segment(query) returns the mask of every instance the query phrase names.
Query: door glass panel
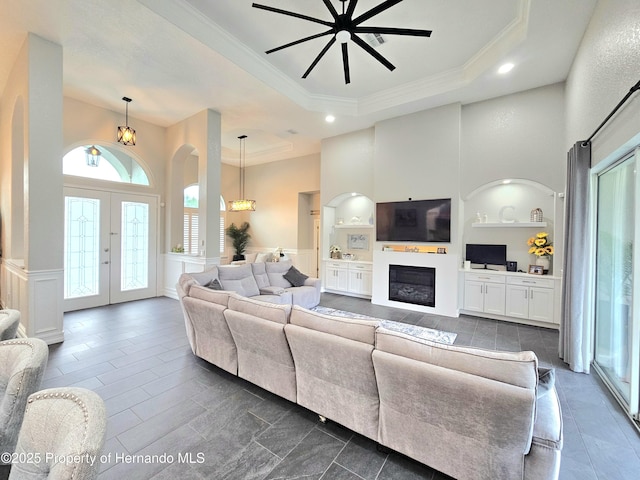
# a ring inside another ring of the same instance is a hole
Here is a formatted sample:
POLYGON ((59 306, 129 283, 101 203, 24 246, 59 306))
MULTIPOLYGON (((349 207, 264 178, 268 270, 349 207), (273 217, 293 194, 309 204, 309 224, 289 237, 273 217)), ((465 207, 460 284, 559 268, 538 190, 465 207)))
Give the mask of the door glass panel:
POLYGON ((125 201, 122 205, 122 221, 121 230, 122 234, 121 253, 121 291, 148 288, 149 252, 149 204, 125 201))
POLYGON ((601 175, 598 179, 597 271, 596 284, 595 360, 614 387, 628 404, 630 399, 631 333, 633 286, 633 247, 635 224, 635 160, 629 159, 601 175))
POLYGON ((100 199, 95 199, 67 196, 65 200, 65 240, 64 263, 65 267, 64 294, 64 299, 95 295, 99 294, 99 238, 100 216, 100 199))

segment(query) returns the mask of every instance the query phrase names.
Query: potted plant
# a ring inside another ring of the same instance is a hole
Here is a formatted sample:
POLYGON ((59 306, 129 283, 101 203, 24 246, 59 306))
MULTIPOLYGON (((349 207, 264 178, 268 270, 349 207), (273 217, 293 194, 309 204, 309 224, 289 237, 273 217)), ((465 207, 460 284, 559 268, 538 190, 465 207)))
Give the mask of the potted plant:
POLYGON ((235 250, 235 254, 232 261, 245 260, 244 253, 251 237, 251 235, 247 232, 251 225, 247 222, 243 222, 239 227, 232 223, 225 231, 226 235, 232 239, 232 243, 235 250))

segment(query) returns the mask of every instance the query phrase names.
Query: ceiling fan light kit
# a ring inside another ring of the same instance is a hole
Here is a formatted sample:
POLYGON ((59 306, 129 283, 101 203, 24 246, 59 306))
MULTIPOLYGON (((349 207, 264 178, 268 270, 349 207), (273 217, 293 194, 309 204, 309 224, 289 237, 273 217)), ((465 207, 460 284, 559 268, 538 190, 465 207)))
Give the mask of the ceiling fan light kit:
POLYGON ((306 15, 261 4, 253 3, 252 7, 300 19, 329 27, 329 29, 266 51, 267 55, 323 36, 332 35, 328 42, 312 62, 301 78, 306 78, 331 47, 337 41, 341 46, 345 84, 350 84, 350 73, 348 49, 348 43, 354 43, 371 55, 389 70, 393 71, 396 67, 380 54, 367 42, 357 34, 397 35, 431 37, 432 30, 425 30, 385 27, 361 26, 364 22, 404 0, 386 0, 362 14, 354 18, 354 13, 358 0, 341 0, 343 13, 339 14, 330 0, 322 0, 333 18, 333 22, 311 17, 306 15))

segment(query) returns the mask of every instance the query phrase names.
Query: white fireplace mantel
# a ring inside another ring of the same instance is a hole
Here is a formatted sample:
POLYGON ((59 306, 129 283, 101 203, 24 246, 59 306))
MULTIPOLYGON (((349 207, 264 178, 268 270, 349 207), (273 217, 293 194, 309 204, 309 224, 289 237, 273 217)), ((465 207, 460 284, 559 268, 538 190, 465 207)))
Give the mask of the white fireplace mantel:
POLYGON ((374 250, 373 261, 373 280, 372 303, 375 304, 452 317, 459 317, 458 298, 458 270, 460 266, 460 256, 453 254, 439 254, 404 252, 374 250), (435 268, 435 307, 431 307, 408 303, 389 300, 389 265, 400 265, 435 268))

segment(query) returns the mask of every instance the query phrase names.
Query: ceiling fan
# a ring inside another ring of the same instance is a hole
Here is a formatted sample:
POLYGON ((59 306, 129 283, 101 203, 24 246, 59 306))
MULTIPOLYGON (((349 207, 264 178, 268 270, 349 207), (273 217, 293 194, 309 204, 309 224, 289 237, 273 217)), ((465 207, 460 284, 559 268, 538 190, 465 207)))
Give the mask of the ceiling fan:
POLYGON ((311 40, 328 35, 333 35, 329 41, 313 61, 301 78, 306 78, 330 48, 337 40, 341 45, 345 84, 350 84, 350 73, 348 55, 348 41, 351 40, 371 55, 391 71, 395 69, 393 65, 357 35, 367 33, 376 34, 399 35, 429 37, 433 31, 401 28, 362 26, 364 22, 404 0, 386 0, 355 18, 353 16, 358 0, 342 0, 342 14, 338 13, 330 0, 322 0, 333 18, 333 22, 323 20, 298 13, 264 5, 253 3, 252 7, 301 19, 329 27, 326 31, 306 37, 266 51, 265 53, 269 54, 311 40))

